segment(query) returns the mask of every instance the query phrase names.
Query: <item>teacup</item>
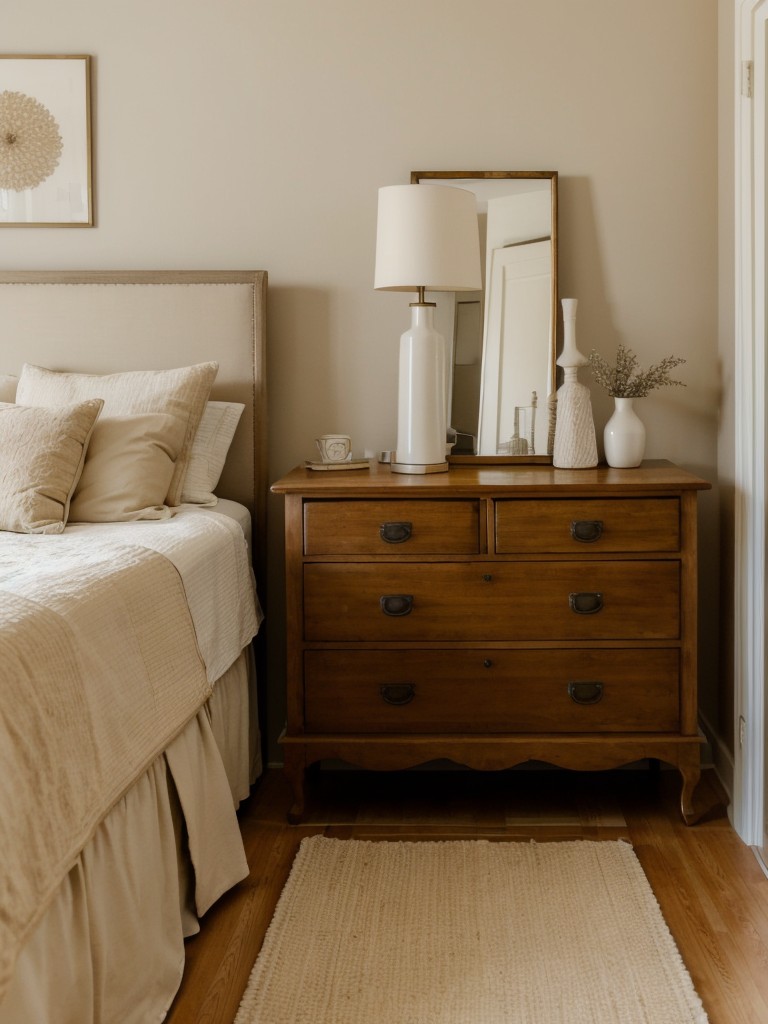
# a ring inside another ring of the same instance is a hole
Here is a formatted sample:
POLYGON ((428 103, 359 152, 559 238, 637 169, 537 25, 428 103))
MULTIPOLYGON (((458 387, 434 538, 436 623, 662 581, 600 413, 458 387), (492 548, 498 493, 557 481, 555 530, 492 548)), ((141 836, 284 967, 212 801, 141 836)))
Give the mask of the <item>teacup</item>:
POLYGON ((351 439, 348 435, 332 434, 319 436, 316 440, 316 445, 321 458, 323 462, 342 462, 347 460, 351 454, 351 439))

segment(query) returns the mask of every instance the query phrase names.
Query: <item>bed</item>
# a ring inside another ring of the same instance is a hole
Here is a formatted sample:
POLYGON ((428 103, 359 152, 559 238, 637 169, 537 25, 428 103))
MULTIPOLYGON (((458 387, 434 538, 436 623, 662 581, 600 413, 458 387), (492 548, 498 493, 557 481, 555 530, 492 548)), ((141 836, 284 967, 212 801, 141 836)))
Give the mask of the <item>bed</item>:
POLYGON ((0 938, 0 1024, 128 1024, 163 1019, 182 980, 185 941, 214 902, 249 873, 235 812, 261 770, 255 664, 264 604, 265 509, 265 271, 0 273, 0 938))

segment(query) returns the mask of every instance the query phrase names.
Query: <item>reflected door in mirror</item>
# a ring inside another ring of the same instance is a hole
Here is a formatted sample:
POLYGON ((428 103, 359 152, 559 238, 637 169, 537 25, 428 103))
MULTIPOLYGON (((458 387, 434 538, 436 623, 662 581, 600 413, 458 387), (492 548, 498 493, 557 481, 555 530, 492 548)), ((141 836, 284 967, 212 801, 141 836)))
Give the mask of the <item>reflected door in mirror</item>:
POLYGON ((487 294, 486 323, 477 448, 480 455, 546 455, 549 447, 549 406, 551 391, 548 386, 552 356, 551 295, 551 241, 547 239, 492 250, 487 294))

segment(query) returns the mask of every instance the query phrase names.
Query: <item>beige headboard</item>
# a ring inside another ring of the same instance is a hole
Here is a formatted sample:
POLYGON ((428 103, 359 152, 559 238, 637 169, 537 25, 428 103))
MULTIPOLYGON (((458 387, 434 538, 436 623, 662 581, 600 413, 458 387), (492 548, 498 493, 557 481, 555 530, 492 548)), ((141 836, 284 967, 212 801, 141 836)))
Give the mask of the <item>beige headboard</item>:
POLYGON ((18 374, 25 361, 55 369, 99 373, 136 369, 173 368, 211 360, 220 362, 212 399, 243 402, 245 407, 217 493, 242 502, 252 511, 257 562, 262 562, 267 490, 266 449, 265 332, 267 272, 261 271, 145 271, 141 272, 75 271, 67 272, 0 272, 0 373, 18 374))

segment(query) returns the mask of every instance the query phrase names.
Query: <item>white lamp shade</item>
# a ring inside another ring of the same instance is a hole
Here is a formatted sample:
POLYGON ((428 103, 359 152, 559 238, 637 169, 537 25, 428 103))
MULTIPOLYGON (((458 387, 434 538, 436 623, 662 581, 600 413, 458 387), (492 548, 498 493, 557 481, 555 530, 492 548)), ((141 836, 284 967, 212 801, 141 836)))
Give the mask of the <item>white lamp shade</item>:
POLYGON ((383 290, 416 291, 422 286, 428 290, 447 291, 478 290, 481 286, 481 274, 477 207, 474 192, 450 186, 415 184, 379 188, 375 277, 374 288, 383 290))

